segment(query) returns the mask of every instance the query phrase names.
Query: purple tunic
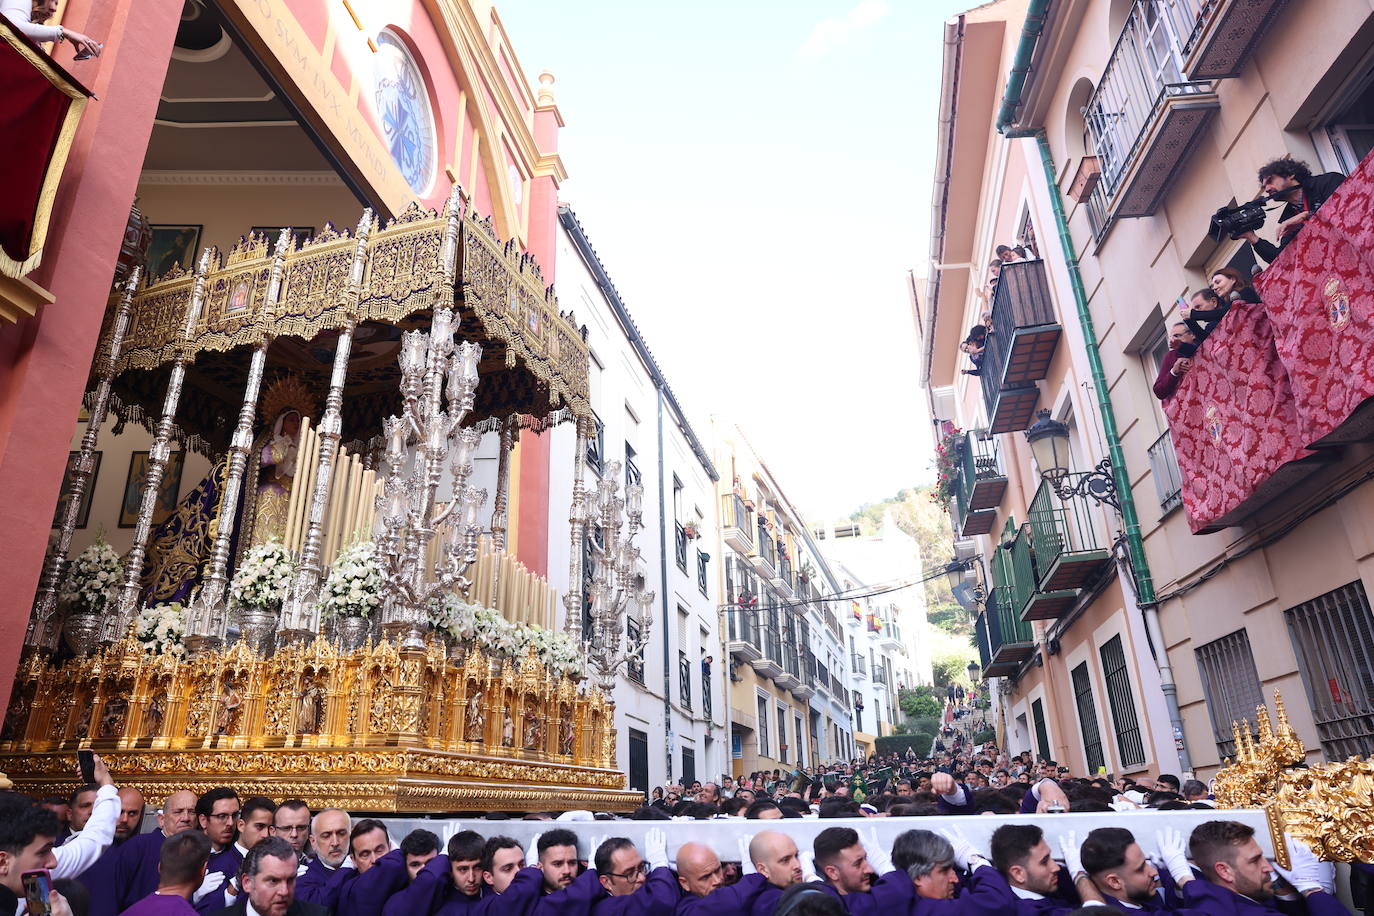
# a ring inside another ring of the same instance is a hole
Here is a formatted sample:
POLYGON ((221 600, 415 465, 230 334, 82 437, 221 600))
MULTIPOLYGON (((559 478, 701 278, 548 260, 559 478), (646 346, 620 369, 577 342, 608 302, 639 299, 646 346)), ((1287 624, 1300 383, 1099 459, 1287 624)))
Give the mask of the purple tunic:
POLYGON ((295 889, 295 895, 296 899, 327 906, 332 908, 332 903, 326 903, 326 889, 331 878, 336 874, 337 870, 328 868, 318 857, 308 863, 306 872, 297 878, 295 889))
POLYGON ((594 903, 607 896, 594 869, 587 869, 569 885, 540 899, 533 910, 534 916, 588 916, 594 903))
MULTIPOLYGON (((733 885, 722 886, 704 897, 691 897, 684 900, 679 908, 678 916, 747 916, 755 911, 755 905, 764 897, 768 898, 767 907, 774 907, 782 891, 768 883, 762 875, 755 873, 744 876, 733 885)), ((772 912, 771 908, 762 911, 768 913, 772 912)))
POLYGON ((129 841, 108 847, 100 858, 76 878, 90 893, 90 904, 87 916, 117 916, 124 907, 119 904, 113 891, 118 864, 119 852, 129 841))
POLYGON ((666 866, 651 870, 644 884, 632 894, 605 898, 595 903, 591 911, 596 916, 673 916, 683 895, 675 873, 666 866))
MULTIPOLYGON (((154 892, 159 884, 159 867, 161 847, 166 837, 160 829, 132 837, 118 847, 114 870, 113 893, 116 912, 121 912, 154 892)), ((91 913, 96 913, 94 894, 91 913)))
POLYGON ((470 897, 459 892, 452 882, 449 856, 440 854, 429 860, 407 887, 392 895, 383 908, 383 916, 434 916, 438 913, 462 913, 481 899, 481 893, 470 897))
MULTIPOLYGON (((1186 905, 1213 916, 1271 916, 1283 912, 1273 899, 1263 904, 1202 879, 1196 879, 1181 885, 1181 893, 1186 905)), ((1298 903, 1309 916, 1349 916, 1349 911, 1333 896, 1323 891, 1314 891, 1298 903)))
MULTIPOLYGON (((153 893, 139 900, 123 912, 120 916, 193 916, 196 911, 186 899, 179 896, 169 895, 160 895, 153 893)), ((96 896, 92 894, 93 904, 96 896)))
MULTIPOLYGON (((543 872, 537 867, 525 867, 517 872, 503 894, 487 894, 470 912, 472 916, 526 916, 538 902, 543 893, 543 872)), ((446 905, 441 911, 440 916, 451 916, 455 912, 446 905)))
POLYGON ((195 910, 203 916, 224 908, 226 904, 225 891, 236 876, 244 856, 233 843, 218 853, 212 853, 207 864, 207 874, 211 872, 219 872, 225 875, 225 881, 217 891, 207 894, 194 906, 195 910))
POLYGON ((335 908, 335 916, 382 916, 384 907, 392 895, 404 889, 409 882, 404 853, 399 849, 393 849, 380 858, 366 871, 342 886, 335 908))

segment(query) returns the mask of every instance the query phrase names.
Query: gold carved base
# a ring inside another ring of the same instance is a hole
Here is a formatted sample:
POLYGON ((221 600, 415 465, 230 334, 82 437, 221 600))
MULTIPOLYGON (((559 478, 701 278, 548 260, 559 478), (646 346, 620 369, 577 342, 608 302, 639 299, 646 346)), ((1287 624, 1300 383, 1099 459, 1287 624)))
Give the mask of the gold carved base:
MULTIPOLYGON (((411 813, 448 814, 477 811, 633 810, 642 800, 642 793, 623 790, 624 775, 617 771, 444 752, 418 748, 277 748, 114 751, 102 755, 121 786, 136 787, 152 800, 183 789, 199 794, 219 785, 232 787, 244 798, 261 794, 275 799, 302 798, 313 808, 338 807, 357 813, 411 813)), ((67 794, 75 788, 73 752, 34 754, 0 753, 0 769, 12 778, 17 789, 34 795, 67 794)))
POLYGON ((154 798, 180 788, 200 792, 221 784, 276 798, 302 797, 313 806, 333 805, 360 812, 427 813, 491 810, 631 809, 641 796, 625 790, 625 775, 616 769, 613 705, 602 691, 548 671, 531 650, 518 660, 487 655, 474 647, 446 646, 435 641, 420 649, 403 649, 387 641, 348 652, 320 638, 262 654, 243 643, 186 657, 150 654, 130 638, 90 657, 53 665, 40 655, 28 655, 21 664, 0 735, 0 767, 21 789, 47 795, 74 790, 76 749, 89 746, 103 755, 120 784, 136 786, 154 798))

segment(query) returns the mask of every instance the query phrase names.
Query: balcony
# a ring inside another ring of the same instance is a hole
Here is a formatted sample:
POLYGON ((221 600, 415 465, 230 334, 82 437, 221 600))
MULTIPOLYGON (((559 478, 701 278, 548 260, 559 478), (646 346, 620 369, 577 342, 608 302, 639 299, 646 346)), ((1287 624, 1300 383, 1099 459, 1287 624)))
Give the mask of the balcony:
POLYGON ((1032 533, 1028 525, 1013 530, 1010 521, 1002 543, 992 562, 993 582, 1004 589, 1002 598, 1011 614, 1024 621, 1057 618, 1071 608, 1077 595, 1071 590, 1042 591, 1038 587, 1037 557, 1032 544, 1032 533))
POLYGON ((1183 70, 1192 81, 1238 77, 1269 24, 1285 4, 1284 0, 1176 0, 1166 6, 1166 15, 1176 20, 1175 33, 1183 37, 1183 70))
MULTIPOLYGON (((777 610, 768 610, 763 612, 763 623, 758 627, 762 652, 762 656, 749 662, 756 673, 763 677, 775 679, 782 673, 783 669, 781 661, 784 657, 782 643, 777 624, 777 610)), ((768 599, 770 604, 774 602, 768 599)))
POLYGON ((854 679, 866 679, 868 675, 867 668, 867 661, 860 653, 851 653, 851 673, 854 679))
POLYGON ((1170 433, 1166 431, 1148 450, 1148 458, 1160 505, 1161 515, 1165 515, 1182 504, 1180 470, 1170 433))
POLYGON ((776 577, 777 556, 775 543, 764 521, 761 517, 757 525, 757 550, 749 556, 749 560, 762 577, 771 581, 776 577))
POLYGON ((737 661, 751 663, 763 656, 757 631, 756 612, 751 610, 735 609, 727 612, 728 622, 728 632, 727 651, 737 661))
POLYGON ((1050 291, 1043 259, 1032 259, 1003 264, 994 295, 991 312, 993 328, 987 340, 979 375, 991 433, 1013 432, 1029 427, 1038 399, 1037 381, 1046 377, 1062 333, 1050 291))
POLYGON ((701 595, 709 597, 708 570, 709 555, 699 549, 696 556, 697 558, 697 585, 701 595))
POLYGON ((1047 481, 1042 481, 1028 512, 1039 577, 1038 587, 1045 591, 1083 588, 1092 583, 1109 561, 1110 554, 1098 532, 1091 513, 1091 504, 1088 500, 1073 498, 1062 501, 1047 481))
POLYGON ((894 624, 889 622, 884 624, 879 636, 879 643, 881 648, 896 651, 901 650, 904 646, 901 633, 898 627, 894 624))
POLYGON ((679 522, 675 522, 675 560, 680 570, 685 573, 687 570, 687 550, 688 540, 684 526, 679 522))
POLYGON ((747 506, 742 497, 736 494, 725 494, 723 498, 722 515, 722 537, 727 546, 743 555, 747 555, 752 552, 754 543, 753 528, 753 512, 747 506))
POLYGON ((957 476, 954 481, 952 509, 954 528, 964 537, 986 534, 991 531, 996 519, 996 510, 1006 492, 1007 479, 1001 467, 999 449, 995 439, 978 437, 966 433, 959 445, 959 459, 957 476))
MULTIPOLYGON (((1101 171, 1100 182, 1109 219, 1153 216, 1173 180, 1221 106, 1209 80, 1184 78, 1184 43, 1192 29, 1180 37, 1180 30, 1201 17, 1201 0, 1139 0, 1134 5, 1096 89, 1085 110, 1085 120, 1101 171), (1199 9, 1190 20, 1186 7, 1199 9)), ((1237 2, 1211 4, 1207 6, 1242 6, 1237 2)))
POLYGON ((773 678, 776 686, 785 690, 791 690, 802 683, 801 677, 802 673, 800 655, 795 644, 787 643, 782 650, 782 670, 773 678))
POLYGON ((785 543, 779 538, 775 543, 775 549, 776 565, 770 581, 779 591, 784 593, 783 597, 790 598, 794 596, 792 569, 790 560, 786 554, 785 543))
POLYGON ((1035 644, 1031 625, 1018 617, 1012 609, 1007 587, 995 588, 980 619, 984 621, 988 647, 988 663, 983 668, 985 676, 1008 676, 1016 673, 1022 663, 1035 653, 1035 644))

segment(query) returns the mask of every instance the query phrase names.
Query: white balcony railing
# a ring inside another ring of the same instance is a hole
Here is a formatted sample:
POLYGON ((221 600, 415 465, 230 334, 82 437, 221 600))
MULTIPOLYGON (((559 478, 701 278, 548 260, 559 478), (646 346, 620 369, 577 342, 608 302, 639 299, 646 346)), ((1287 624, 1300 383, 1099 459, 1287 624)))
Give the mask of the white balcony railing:
POLYGON ((1199 0, 1136 0, 1097 88, 1083 113, 1101 169, 1101 184, 1109 201, 1120 188, 1146 132, 1162 103, 1170 98, 1203 95, 1211 91, 1210 81, 1187 81, 1183 70, 1185 46, 1210 3, 1199 0))

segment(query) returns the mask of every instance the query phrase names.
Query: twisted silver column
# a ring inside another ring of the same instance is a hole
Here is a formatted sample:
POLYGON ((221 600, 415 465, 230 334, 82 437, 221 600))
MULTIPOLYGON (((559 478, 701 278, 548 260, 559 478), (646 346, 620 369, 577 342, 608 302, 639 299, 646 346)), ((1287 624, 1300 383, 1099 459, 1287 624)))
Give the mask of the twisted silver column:
POLYGON ((108 348, 97 374, 98 382, 76 463, 72 469, 57 541, 46 562, 24 641, 25 647, 51 651, 56 648, 59 629, 55 624, 57 598, 81 507, 88 493, 94 468, 94 455, 100 431, 107 414, 110 393, 122 344, 130 323, 134 296, 141 273, 141 267, 134 267, 124 286, 111 328, 108 348))

